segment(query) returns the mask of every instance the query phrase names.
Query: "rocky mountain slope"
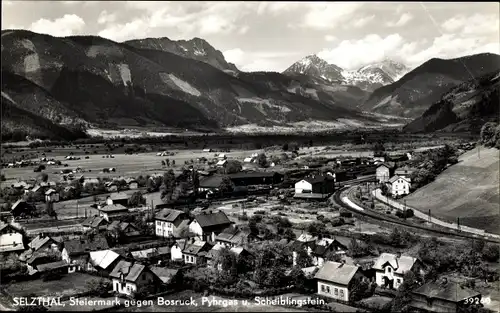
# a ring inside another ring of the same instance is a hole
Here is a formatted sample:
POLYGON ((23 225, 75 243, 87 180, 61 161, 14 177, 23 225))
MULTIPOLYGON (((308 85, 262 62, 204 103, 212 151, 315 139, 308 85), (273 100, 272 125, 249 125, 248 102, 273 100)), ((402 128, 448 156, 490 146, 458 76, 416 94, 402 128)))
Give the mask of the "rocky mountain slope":
POLYGON ((448 132, 465 131, 479 132, 483 124, 488 121, 498 121, 500 110, 500 71, 494 72, 469 81, 453 88, 442 96, 441 100, 433 104, 430 108, 426 110, 422 116, 416 119, 404 127, 404 131, 415 132, 421 132, 444 131, 448 132))
POLYGON ((396 82, 379 88, 372 93, 369 98, 361 107, 364 110, 379 113, 397 115, 405 117, 415 118, 421 115, 434 103, 440 100, 443 95, 452 88, 472 79, 500 69, 500 56, 495 54, 485 53, 447 60, 434 58, 424 63, 420 66, 409 72, 396 82))
POLYGON ((282 73, 289 75, 295 73, 308 75, 314 77, 328 80, 330 83, 355 86, 361 89, 369 92, 385 85, 393 83, 408 71, 408 68, 403 64, 387 59, 377 63, 369 64, 353 71, 345 70, 335 65, 329 63, 315 55, 310 55, 296 62, 282 73))
MULTIPOLYGON (((212 59, 199 61, 159 49, 146 49, 137 44, 119 43, 93 36, 54 37, 21 30, 2 30, 2 77, 6 87, 2 89, 2 97, 12 99, 9 105, 47 119, 64 128, 74 124, 105 128, 144 127, 170 127, 214 130, 230 126, 254 123, 265 125, 273 125, 312 119, 323 120, 350 119, 377 123, 377 119, 357 111, 356 107, 367 94, 357 87, 333 86, 327 81, 303 75, 284 75, 277 73, 248 73, 236 72, 229 74, 217 68, 226 66, 221 60, 216 67, 211 65, 212 59), (25 89, 17 88, 17 79, 30 82, 34 85, 25 89)), ((207 52, 210 48, 202 45, 207 52)))
POLYGON ((239 72, 235 65, 226 61, 221 51, 217 50, 206 41, 197 37, 187 41, 185 40, 174 41, 164 37, 162 38, 151 38, 132 40, 124 42, 126 44, 139 49, 156 50, 168 52, 184 57, 189 58, 207 63, 223 71, 232 72, 239 72))

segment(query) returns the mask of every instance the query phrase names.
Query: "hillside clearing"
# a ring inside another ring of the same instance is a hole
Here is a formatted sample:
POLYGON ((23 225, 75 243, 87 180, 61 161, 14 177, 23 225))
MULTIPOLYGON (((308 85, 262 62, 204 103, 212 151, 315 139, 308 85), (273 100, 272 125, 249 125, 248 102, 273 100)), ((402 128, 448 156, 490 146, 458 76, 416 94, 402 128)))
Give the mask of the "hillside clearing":
POLYGON ((481 148, 479 154, 477 150, 468 151, 459 158, 459 163, 450 167, 437 177, 435 181, 421 188, 406 198, 407 205, 418 209, 425 213, 431 210, 431 215, 450 222, 456 222, 460 217, 460 224, 482 229, 499 234, 500 211, 499 183, 499 150, 481 148))

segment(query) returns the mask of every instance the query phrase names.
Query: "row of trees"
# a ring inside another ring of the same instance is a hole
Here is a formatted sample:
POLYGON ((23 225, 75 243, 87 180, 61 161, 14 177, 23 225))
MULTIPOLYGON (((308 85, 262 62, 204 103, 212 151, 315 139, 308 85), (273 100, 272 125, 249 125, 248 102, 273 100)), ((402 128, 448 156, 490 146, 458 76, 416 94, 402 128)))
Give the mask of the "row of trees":
POLYGON ((500 149, 500 124, 493 122, 486 122, 481 129, 480 136, 480 143, 484 144, 487 147, 494 147, 498 149, 500 149))

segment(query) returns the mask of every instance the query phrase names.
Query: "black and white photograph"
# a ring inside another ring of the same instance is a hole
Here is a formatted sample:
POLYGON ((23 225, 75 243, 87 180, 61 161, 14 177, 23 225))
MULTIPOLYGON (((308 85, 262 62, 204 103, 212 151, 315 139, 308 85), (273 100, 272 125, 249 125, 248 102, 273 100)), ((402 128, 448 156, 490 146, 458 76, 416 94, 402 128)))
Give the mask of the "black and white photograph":
POLYGON ((330 312, 374 313, 500 313, 500 2, 132 1, 1 1, 0 286, 0 311, 49 312, 330 312))

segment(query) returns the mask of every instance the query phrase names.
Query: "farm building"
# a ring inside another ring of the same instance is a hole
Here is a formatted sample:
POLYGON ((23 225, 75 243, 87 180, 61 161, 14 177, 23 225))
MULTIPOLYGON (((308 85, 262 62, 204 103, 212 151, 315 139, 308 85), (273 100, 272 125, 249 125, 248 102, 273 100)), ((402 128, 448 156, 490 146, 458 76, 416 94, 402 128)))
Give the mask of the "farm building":
POLYGON ((107 228, 108 222, 104 217, 95 215, 86 219, 86 220, 82 222, 82 226, 84 230, 85 231, 89 230, 94 229, 98 231, 106 230, 107 228))
POLYGON ((48 202, 58 202, 60 199, 60 194, 55 190, 51 188, 45 192, 45 201, 48 202))
POLYGON ((208 252, 212 249, 212 245, 205 241, 195 240, 193 237, 182 251, 184 262, 187 264, 204 264, 206 261, 206 256, 208 252))
POLYGON ((131 179, 127 179, 126 182, 128 186, 129 189, 132 190, 138 189, 139 185, 138 186, 138 181, 136 179, 130 178, 131 179))
POLYGON ((11 208, 11 212, 12 216, 17 217, 24 215, 30 216, 31 215, 36 211, 36 206, 23 200, 18 200, 13 204, 11 208))
POLYGON ((108 221, 108 222, 114 219, 116 219, 128 213, 128 209, 120 204, 110 204, 112 205, 107 205, 98 209, 101 217, 102 217, 108 221))
POLYGON ((324 199, 334 192, 335 186, 335 181, 333 176, 329 175, 319 175, 313 174, 301 180, 295 184, 295 198, 320 199, 324 199))
POLYGON ((154 247, 146 249, 135 251, 130 252, 130 254, 129 254, 131 258, 137 261, 145 261, 153 263, 155 263, 158 261, 166 260, 170 259, 171 248, 168 246, 164 246, 162 247, 154 247))
POLYGON ((109 274, 113 270, 116 265, 123 258, 119 254, 111 250, 101 250, 99 251, 94 251, 90 252, 89 256, 90 256, 89 260, 92 265, 93 270, 103 272, 109 274))
POLYGON ((217 191, 219 188, 223 180, 223 176, 210 176, 206 178, 201 180, 199 184, 199 192, 210 191, 217 191))
POLYGON ((63 273, 67 272, 69 265, 65 262, 61 260, 61 261, 52 262, 38 265, 36 268, 37 271, 41 273, 52 272, 56 272, 63 273))
POLYGON ((182 230, 187 229, 189 224, 189 220, 186 214, 182 211, 170 209, 164 209, 155 215, 155 232, 156 236, 163 237, 179 237, 182 230))
POLYGON ((9 254, 13 253, 18 254, 25 250, 24 243, 24 239, 22 234, 19 228, 11 224, 6 224, 2 223, 0 226, 0 254, 9 254))
POLYGON ((364 278, 359 267, 342 263, 329 261, 324 263, 324 264, 319 270, 314 277, 317 281, 318 290, 317 291, 318 295, 327 297, 342 301, 349 301, 350 292, 352 291, 353 281, 356 278, 360 280, 364 278))
POLYGON ((100 235, 96 235, 92 238, 82 239, 76 239, 64 241, 64 247, 62 253, 62 258, 66 263, 70 265, 68 272, 74 272, 83 269, 85 266, 89 268, 89 264, 90 252, 92 251, 105 250, 110 248, 104 236, 100 235))
POLYGON ((273 185, 281 183, 283 180, 283 175, 279 173, 273 172, 250 172, 246 173, 240 172, 242 173, 229 174, 228 176, 231 180, 235 186, 241 186, 264 185, 273 185))
POLYGON ((216 164, 217 167, 222 168, 226 167, 227 163, 227 160, 225 159, 221 159, 223 160, 219 160, 216 164))
POLYGON ((107 191, 110 192, 116 192, 118 190, 118 186, 116 182, 112 181, 110 182, 106 182, 105 185, 107 191))
POLYGON ((407 180, 411 182, 411 178, 412 174, 416 171, 416 169, 408 167, 404 166, 406 167, 402 167, 395 170, 395 175, 406 178, 407 180))
POLYGON ((127 295, 131 295, 143 286, 154 285, 156 276, 144 265, 137 263, 134 264, 125 260, 121 260, 115 267, 110 274, 111 279, 112 277, 113 291, 116 292, 127 295))
POLYGON ((45 250, 52 250, 57 249, 57 243, 54 239, 49 236, 43 235, 44 234, 40 234, 32 240, 28 245, 28 246, 32 251, 45 250))
POLYGON ((215 237, 232 224, 225 213, 221 211, 213 213, 210 211, 208 212, 202 213, 195 216, 194 220, 189 224, 189 231, 197 236, 202 240, 211 242, 215 242, 215 237))
POLYGON ((382 163, 377 166, 376 173, 376 177, 378 182, 383 183, 388 181, 394 174, 395 168, 395 164, 391 162, 385 162, 387 163, 382 163))
POLYGON ((473 299, 479 303, 482 297, 480 293, 461 285, 456 282, 452 281, 445 277, 444 277, 436 281, 431 281, 423 285, 412 291, 410 307, 427 312, 443 312, 454 313, 459 311, 459 308, 464 306, 466 299, 473 299))
POLYGON ((251 237, 249 233, 244 232, 238 228, 233 226, 224 229, 224 230, 215 237, 215 242, 220 245, 230 248, 238 246, 247 244, 251 241, 251 237))
POLYGON ((410 193, 411 184, 408 178, 396 175, 392 177, 391 177, 387 183, 386 184, 388 188, 388 192, 395 197, 398 196, 402 195, 406 195, 410 193))
POLYGON ((387 253, 382 253, 376 260, 374 266, 376 282, 378 286, 383 287, 397 289, 403 282, 404 274, 409 271, 413 271, 416 272, 422 270, 421 264, 419 260, 410 256, 404 256, 387 253))
POLYGON ((139 230, 134 224, 126 222, 122 222, 117 220, 113 220, 107 227, 108 232, 110 232, 110 234, 116 238, 118 237, 118 234, 122 234, 124 237, 129 238, 138 236, 141 234, 139 230))
POLYGON ((109 196, 107 197, 106 202, 108 205, 115 204, 119 204, 125 206, 129 205, 128 204, 129 196, 126 194, 122 192, 117 192, 119 193, 113 193, 109 196))

